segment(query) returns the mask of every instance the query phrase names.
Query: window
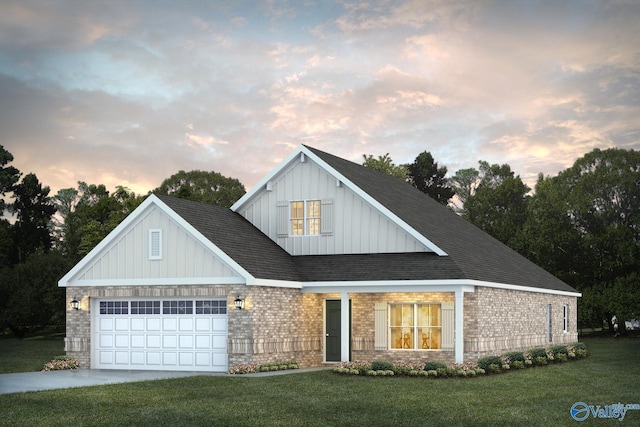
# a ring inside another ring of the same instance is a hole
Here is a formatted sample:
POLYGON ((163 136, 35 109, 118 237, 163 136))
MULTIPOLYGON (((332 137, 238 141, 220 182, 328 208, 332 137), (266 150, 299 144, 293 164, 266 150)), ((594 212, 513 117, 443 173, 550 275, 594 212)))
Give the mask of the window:
POLYGON ((131 314, 160 314, 160 301, 131 301, 131 314))
POLYGON ((442 321, 441 304, 389 304, 389 326, 390 348, 395 349, 441 349, 442 321))
POLYGON ((224 300, 205 300, 203 301, 196 301, 196 314, 227 314, 227 302, 224 300))
POLYGON ((193 314, 193 301, 163 301, 163 314, 193 314))
POLYGON ((149 260, 162 260, 162 229, 149 229, 149 260))
POLYGON ((100 301, 100 314, 104 315, 105 314, 128 314, 128 301, 100 301))
POLYGON ((321 235, 321 200, 308 200, 306 201, 292 201, 290 204, 290 231, 292 236, 309 235, 321 235))
POLYGON ((563 332, 567 333, 568 331, 569 333, 569 309, 567 304, 563 304, 563 332))

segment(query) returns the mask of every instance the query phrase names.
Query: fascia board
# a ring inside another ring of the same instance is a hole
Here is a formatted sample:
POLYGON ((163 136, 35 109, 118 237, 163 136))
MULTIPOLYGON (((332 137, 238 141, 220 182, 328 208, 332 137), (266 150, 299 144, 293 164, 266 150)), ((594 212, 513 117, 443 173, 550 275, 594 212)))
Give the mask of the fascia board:
POLYGON ((230 209, 235 212, 239 210, 256 195, 265 189, 268 182, 274 180, 274 178, 284 170, 299 157, 301 152, 305 147, 301 145, 292 152, 276 167, 256 184, 252 187, 253 188, 232 205, 230 209))
POLYGON ((465 292, 474 292, 476 287, 484 287, 540 293, 569 296, 574 297, 582 297, 581 293, 523 286, 481 281, 476 280, 454 279, 452 280, 411 280, 367 281, 335 282, 303 282, 301 291, 304 293, 327 293, 346 292, 361 293, 384 292, 451 292, 462 289, 465 292))
POLYGON ((241 277, 189 277, 185 278, 154 278, 132 279, 120 279, 82 280, 72 281, 67 284, 67 287, 76 287, 125 286, 136 286, 191 285, 242 285, 246 284, 246 280, 241 277))
POLYGON ((227 264, 230 268, 241 276, 247 284, 255 282, 255 278, 224 252, 204 236, 190 224, 171 209, 152 193, 145 201, 128 216, 82 259, 64 276, 58 282, 58 287, 65 287, 75 282, 74 277, 90 263, 100 254, 109 247, 112 243, 120 234, 124 233, 149 209, 153 206, 157 207, 191 234, 202 244, 223 262, 227 264))
POLYGON ((367 193, 329 165, 316 155, 305 147, 301 146, 301 151, 319 165, 324 171, 333 176, 344 185, 366 201, 388 218, 394 223, 439 256, 447 256, 447 253, 440 248, 423 235, 416 230, 367 193))

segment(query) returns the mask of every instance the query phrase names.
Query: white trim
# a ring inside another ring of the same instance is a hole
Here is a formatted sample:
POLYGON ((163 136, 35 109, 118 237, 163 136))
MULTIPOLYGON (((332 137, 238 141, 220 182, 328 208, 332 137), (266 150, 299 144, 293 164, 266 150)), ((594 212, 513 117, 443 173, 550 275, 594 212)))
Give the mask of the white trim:
POLYGON ((261 279, 257 278, 252 285, 257 286, 261 286, 279 288, 289 288, 300 289, 303 287, 301 282, 281 280, 265 279, 261 279))
POLYGON ((74 280, 65 286, 67 287, 92 286, 100 287, 105 286, 151 286, 156 285, 160 286, 165 285, 233 285, 246 284, 246 280, 241 277, 186 277, 184 278, 154 278, 132 279, 111 279, 89 280, 74 280))
POLYGON ((453 292, 462 285, 464 292, 474 292, 474 287, 485 287, 530 292, 569 296, 574 297, 581 297, 581 293, 531 287, 474 280, 458 279, 452 279, 450 280, 413 280, 367 281, 331 282, 302 282, 302 292, 311 293, 318 293, 341 292, 345 290, 352 293, 391 292, 414 292, 418 291, 431 292, 453 292))
MULTIPOLYGON (((96 260, 100 254, 111 248, 118 236, 129 231, 130 227, 145 216, 148 210, 155 206, 171 219, 181 226, 214 255, 245 280, 246 284, 251 284, 255 283, 255 278, 234 260, 204 236, 201 233, 153 194, 151 194, 147 199, 130 214, 64 276, 58 282, 58 287, 75 286, 77 281, 76 276, 86 267, 96 260)), ((189 283, 200 279, 196 278, 186 278, 178 280, 189 283)), ((94 282, 86 281, 87 285, 94 282)))

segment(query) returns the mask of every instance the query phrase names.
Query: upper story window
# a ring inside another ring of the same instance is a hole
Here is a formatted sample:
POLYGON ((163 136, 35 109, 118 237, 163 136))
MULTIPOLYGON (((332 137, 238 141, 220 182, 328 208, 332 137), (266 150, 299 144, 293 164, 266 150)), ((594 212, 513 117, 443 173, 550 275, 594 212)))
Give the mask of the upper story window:
POLYGON ((311 200, 278 201, 277 206, 277 236, 282 238, 292 236, 328 236, 333 234, 333 199, 311 200))
POLYGON ((304 201, 294 201, 290 202, 290 225, 291 235, 295 236, 306 235, 317 235, 321 234, 321 200, 306 200, 304 201))

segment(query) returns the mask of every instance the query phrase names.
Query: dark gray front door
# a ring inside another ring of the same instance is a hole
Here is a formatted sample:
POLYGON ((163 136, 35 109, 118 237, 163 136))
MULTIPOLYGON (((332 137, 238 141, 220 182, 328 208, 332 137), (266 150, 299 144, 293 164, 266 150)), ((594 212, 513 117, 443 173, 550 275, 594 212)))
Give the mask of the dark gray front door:
MULTIPOLYGON (((327 362, 337 362, 341 361, 341 300, 326 300, 326 339, 325 343, 326 359, 327 362)), ((351 323, 351 301, 349 301, 349 323, 351 323)), ((351 328, 351 325, 349 325, 349 332, 351 328)))

